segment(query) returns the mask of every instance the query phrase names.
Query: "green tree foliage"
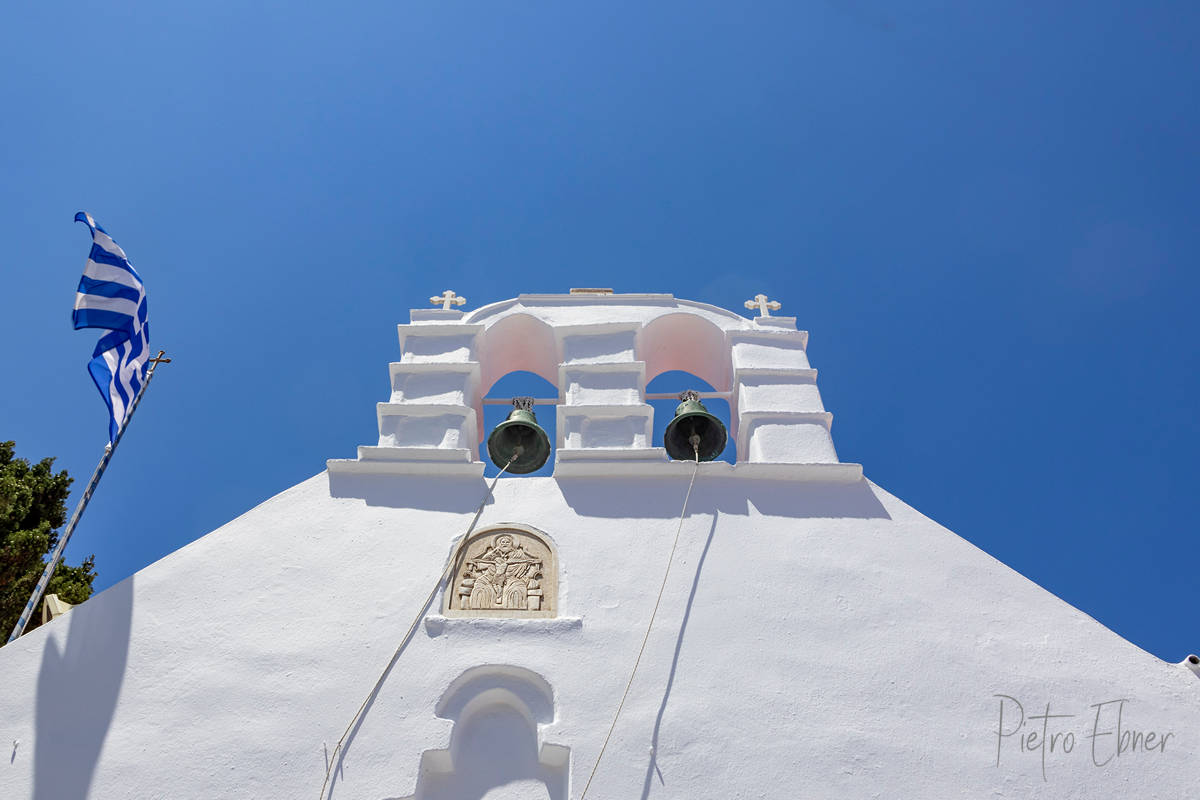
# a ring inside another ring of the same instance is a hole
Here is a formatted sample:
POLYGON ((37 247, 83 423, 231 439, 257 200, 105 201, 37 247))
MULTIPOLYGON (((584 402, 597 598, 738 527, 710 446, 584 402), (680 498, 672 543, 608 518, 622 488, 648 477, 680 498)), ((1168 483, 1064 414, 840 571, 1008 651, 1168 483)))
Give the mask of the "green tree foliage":
MULTIPOLYGON (((48 556, 58 541, 58 530, 66 520, 66 501, 72 480, 65 471, 52 472, 54 458, 46 458, 32 465, 26 460, 14 457, 15 442, 0 442, 0 643, 6 641, 46 565, 48 556)), ((94 577, 94 556, 89 556, 78 566, 59 565, 49 583, 46 593, 56 593, 68 603, 81 603, 91 596, 94 577)), ((41 624, 40 607, 26 626, 27 632, 41 624)))

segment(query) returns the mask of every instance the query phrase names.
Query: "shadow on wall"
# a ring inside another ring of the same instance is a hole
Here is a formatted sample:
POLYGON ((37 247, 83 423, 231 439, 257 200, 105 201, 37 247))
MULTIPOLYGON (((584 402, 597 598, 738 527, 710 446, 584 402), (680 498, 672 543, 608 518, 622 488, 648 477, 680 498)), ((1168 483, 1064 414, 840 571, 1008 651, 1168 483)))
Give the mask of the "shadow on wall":
MULTIPOLYGON (((749 515, 751 505, 759 514, 793 518, 834 518, 889 519, 888 514, 866 479, 849 484, 727 479, 706 477, 702 464, 689 505, 689 514, 701 514, 716 511, 737 516, 749 515)), ((580 515, 611 518, 669 518, 678 516, 690 475, 681 472, 676 483, 664 480, 646 481, 618 479, 604 480, 566 478, 558 480, 561 490, 568 504, 580 515)))
POLYGON ((648 800, 652 786, 652 780, 656 775, 661 785, 665 786, 665 779, 658 765, 656 757, 663 720, 676 676, 685 633, 692 610, 704 565, 715 534, 719 514, 714 514, 708 535, 696 566, 691 587, 677 636, 667 681, 656 717, 650 743, 650 755, 644 778, 641 800, 648 800))
MULTIPOLYGON (((749 515, 751 505, 759 514, 795 518, 840 518, 885 519, 890 518, 866 479, 849 484, 730 479, 706 475, 702 464, 689 510, 693 513, 708 513, 715 510, 732 515, 749 515)), ((362 499, 367 505, 466 513, 474 511, 487 493, 487 482, 479 478, 328 474, 331 497, 362 499)), ((568 505, 581 515, 608 518, 676 518, 691 474, 681 470, 677 480, 563 478, 556 481, 568 505)))
POLYGON ((423 477, 408 475, 328 474, 331 497, 361 499, 369 506, 379 506, 453 512, 473 512, 487 493, 487 484, 482 478, 460 477, 423 477))
POLYGON ((134 578, 130 578, 69 611, 69 627, 53 623, 46 639, 38 681, 35 724, 36 729, 33 800, 59 800, 87 797, 104 740, 110 727, 124 677, 130 639, 134 578), (57 629, 66 627, 65 636, 57 629))
MULTIPOLYGON (((330 782, 328 794, 322 797, 333 797, 340 777, 343 775, 343 768, 346 756, 354 742, 382 687, 386 685, 396 664, 415 636, 421 626, 417 625, 411 628, 397 647, 379 679, 367 697, 348 731, 340 748, 334 748, 335 762, 329 766, 328 778, 330 782)), ((435 591, 429 595, 418 614, 418 618, 424 618, 434 606, 435 600, 440 592, 435 591)), ((442 583, 439 579, 438 587, 442 588, 442 583)))

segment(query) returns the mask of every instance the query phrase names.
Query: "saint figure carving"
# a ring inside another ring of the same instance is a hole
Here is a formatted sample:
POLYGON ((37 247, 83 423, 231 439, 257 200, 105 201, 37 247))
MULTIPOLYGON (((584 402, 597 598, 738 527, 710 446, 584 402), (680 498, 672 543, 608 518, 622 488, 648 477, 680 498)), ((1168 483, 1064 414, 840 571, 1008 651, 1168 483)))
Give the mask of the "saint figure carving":
POLYGON ((537 611, 540 607, 542 594, 540 583, 543 567, 543 560, 531 554, 508 533, 498 534, 482 554, 466 559, 461 583, 458 591, 461 609, 481 610, 504 609, 537 611))

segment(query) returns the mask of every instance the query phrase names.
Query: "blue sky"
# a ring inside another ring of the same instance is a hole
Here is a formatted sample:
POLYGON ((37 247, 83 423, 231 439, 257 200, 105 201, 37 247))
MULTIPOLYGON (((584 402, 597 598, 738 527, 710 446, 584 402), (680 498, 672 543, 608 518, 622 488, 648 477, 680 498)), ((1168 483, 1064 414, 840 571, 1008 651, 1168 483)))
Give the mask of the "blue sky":
POLYGON ((840 455, 884 487, 1149 651, 1173 662, 1200 649, 1195 501, 1200 430, 1197 423, 1200 76, 1193 49, 1200 8, 1190 3, 1051 2, 1034 4, 833 0, 799 3, 301 3, 217 1, 200 4, 129 2, 9 5, 0 35, 0 235, 5 243, 3 331, 10 347, 0 404, 0 434, 29 459, 53 454, 83 485, 106 440, 105 411, 84 368, 96 334, 71 331, 68 314, 89 241, 74 212, 89 210, 125 248, 147 282, 154 343, 176 360, 157 377, 68 553, 72 562, 94 551, 103 589, 375 439, 374 402, 387 398, 387 363, 398 356, 394 325, 446 287, 468 297, 468 309, 517 294, 609 285, 619 291, 663 291, 737 310, 758 291, 770 294, 806 329, 840 455))

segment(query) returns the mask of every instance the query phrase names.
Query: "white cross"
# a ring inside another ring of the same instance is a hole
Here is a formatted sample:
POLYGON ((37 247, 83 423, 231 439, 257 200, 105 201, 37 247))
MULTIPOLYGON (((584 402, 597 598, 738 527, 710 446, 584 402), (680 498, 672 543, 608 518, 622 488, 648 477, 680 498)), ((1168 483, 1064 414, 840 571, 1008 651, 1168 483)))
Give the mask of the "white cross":
POLYGON ((781 304, 777 301, 770 301, 765 294, 757 294, 753 300, 747 300, 744 304, 747 309, 758 309, 762 317, 770 317, 770 310, 780 310, 781 304))
POLYGON ((445 290, 441 296, 434 296, 430 298, 430 302, 435 305, 442 304, 443 310, 451 310, 451 305, 462 305, 466 302, 465 298, 456 296, 454 290, 445 290))

